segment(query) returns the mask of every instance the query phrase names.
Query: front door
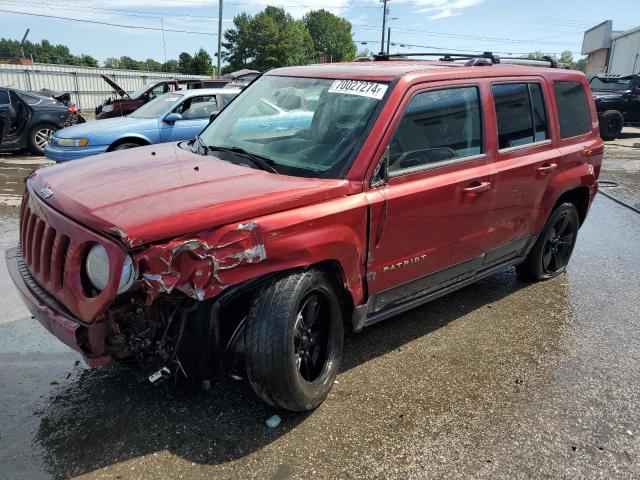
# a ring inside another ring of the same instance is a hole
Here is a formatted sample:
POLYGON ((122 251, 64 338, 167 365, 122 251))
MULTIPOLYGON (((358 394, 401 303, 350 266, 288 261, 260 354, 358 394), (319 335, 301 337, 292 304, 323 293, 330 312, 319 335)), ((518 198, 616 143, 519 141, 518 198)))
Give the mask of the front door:
POLYGON ((495 181, 491 161, 485 150, 482 107, 489 93, 481 85, 466 85, 444 88, 416 89, 405 99, 388 142, 389 180, 386 186, 371 189, 367 194, 371 205, 371 223, 368 262, 368 286, 371 297, 369 314, 383 310, 410 298, 432 292, 471 277, 481 267, 489 228, 488 215, 494 204, 495 181))
POLYGON ((187 99, 174 108, 173 112, 181 115, 182 119, 177 121, 172 125, 165 124, 163 134, 167 139, 163 141, 176 141, 193 139, 196 135, 200 133, 209 122, 211 114, 218 110, 216 95, 210 95, 195 96, 187 99))

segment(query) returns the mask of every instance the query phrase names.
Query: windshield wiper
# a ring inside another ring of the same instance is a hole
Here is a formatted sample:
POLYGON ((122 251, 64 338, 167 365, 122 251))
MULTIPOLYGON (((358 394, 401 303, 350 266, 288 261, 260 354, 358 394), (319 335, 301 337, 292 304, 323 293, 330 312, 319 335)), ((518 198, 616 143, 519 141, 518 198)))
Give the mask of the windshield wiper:
MULTIPOLYGON (((262 157, 247 151, 242 148, 238 147, 207 146, 205 145, 206 151, 205 149, 206 154, 213 151, 230 152, 247 158, 263 170, 278 174, 278 172, 273 165, 274 161, 265 157, 262 157)), ((202 142, 199 137, 197 141, 202 142)))
POLYGON ((194 153, 200 154, 200 149, 202 149, 203 153, 201 154, 206 155, 209 153, 209 148, 202 140, 199 135, 196 135, 195 140, 196 148, 196 152, 194 153))

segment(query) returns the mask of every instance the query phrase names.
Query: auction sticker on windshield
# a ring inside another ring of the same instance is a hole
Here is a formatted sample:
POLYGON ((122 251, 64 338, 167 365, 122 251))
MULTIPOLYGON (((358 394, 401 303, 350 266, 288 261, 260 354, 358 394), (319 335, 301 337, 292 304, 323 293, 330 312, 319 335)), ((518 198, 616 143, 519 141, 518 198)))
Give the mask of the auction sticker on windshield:
POLYGON ((382 98, 387 89, 387 85, 384 84, 366 81, 352 80, 335 80, 327 92, 362 96, 371 98, 380 99, 382 98))

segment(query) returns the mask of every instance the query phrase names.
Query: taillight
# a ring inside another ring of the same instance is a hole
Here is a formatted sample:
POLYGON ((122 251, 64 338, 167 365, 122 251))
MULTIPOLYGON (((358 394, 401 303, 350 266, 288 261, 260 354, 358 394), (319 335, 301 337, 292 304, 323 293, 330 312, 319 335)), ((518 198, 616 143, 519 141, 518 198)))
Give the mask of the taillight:
POLYGON ((68 108, 68 112, 74 114, 78 113, 79 110, 78 109, 76 106, 69 106, 68 108))

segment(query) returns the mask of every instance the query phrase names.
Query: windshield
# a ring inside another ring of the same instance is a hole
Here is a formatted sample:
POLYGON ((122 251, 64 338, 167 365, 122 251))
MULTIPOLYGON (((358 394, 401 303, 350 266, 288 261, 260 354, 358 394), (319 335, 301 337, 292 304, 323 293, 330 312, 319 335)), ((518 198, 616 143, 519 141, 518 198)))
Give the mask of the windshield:
POLYGON ((129 115, 130 117, 142 119, 150 119, 155 118, 170 108, 172 104, 179 100, 182 96, 181 94, 173 93, 169 93, 162 95, 147 103, 129 115))
POLYGON ((152 84, 147 84, 140 87, 133 92, 129 94, 129 98, 135 99, 139 97, 156 84, 150 83, 152 84))
POLYGON ((607 78, 593 77, 590 82, 591 89, 597 91, 601 90, 618 91, 623 91, 631 89, 631 79, 627 78, 607 78))
POLYGON ((280 173, 308 177, 337 178, 343 174, 363 132, 387 89, 387 84, 362 81, 263 76, 246 90, 224 110, 199 136, 203 144, 212 147, 239 148, 268 160, 280 173))

